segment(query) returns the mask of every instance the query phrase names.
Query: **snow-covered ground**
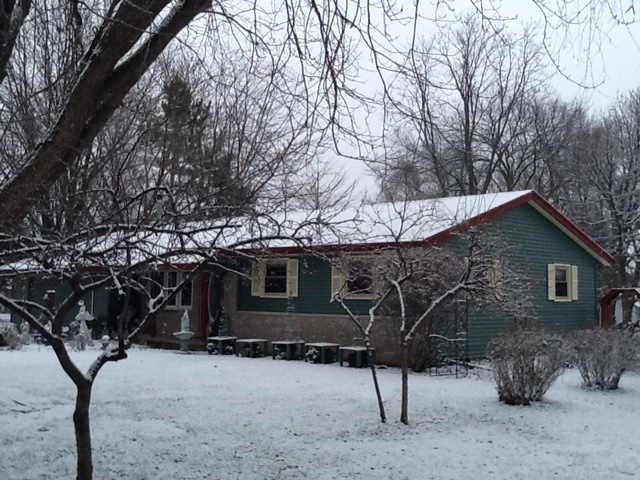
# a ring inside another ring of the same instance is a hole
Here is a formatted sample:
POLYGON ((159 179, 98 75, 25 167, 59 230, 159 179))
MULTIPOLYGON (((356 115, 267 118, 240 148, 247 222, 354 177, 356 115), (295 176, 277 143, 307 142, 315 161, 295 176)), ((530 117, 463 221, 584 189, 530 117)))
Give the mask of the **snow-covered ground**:
MULTIPOLYGON (((326 365, 196 354, 186 355, 167 351, 134 349, 127 360, 105 366, 94 386, 92 421, 95 479, 378 479, 640 479, 640 452, 637 447, 640 422, 640 376, 634 373, 623 376, 620 391, 602 393, 582 390, 577 372, 569 371, 551 388, 544 402, 532 407, 511 407, 500 404, 490 379, 475 375, 460 379, 413 374, 410 378, 410 426, 399 423, 400 375, 397 369, 378 370, 390 423, 380 424, 369 371, 326 365)), ((75 455, 72 420, 74 388, 47 347, 30 346, 22 351, 0 350, 0 479, 65 479, 74 477, 75 455)), ((74 361, 86 367, 97 355, 96 351, 74 352, 74 361)))

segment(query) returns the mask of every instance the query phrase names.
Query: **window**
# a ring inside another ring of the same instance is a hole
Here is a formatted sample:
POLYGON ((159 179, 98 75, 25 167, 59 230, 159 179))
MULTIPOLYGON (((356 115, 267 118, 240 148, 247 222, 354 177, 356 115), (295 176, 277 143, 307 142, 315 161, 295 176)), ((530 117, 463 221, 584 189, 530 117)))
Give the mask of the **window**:
MULTIPOLYGON (((474 274, 474 278, 486 284, 492 292, 491 292, 494 296, 499 297, 503 294, 503 286, 505 274, 505 269, 501 259, 480 259, 473 267, 472 273, 474 274)), ((464 256, 463 259, 465 264, 465 268, 469 270, 469 257, 464 256)))
POLYGON ((265 277, 264 281, 265 285, 264 292, 270 294, 287 294, 287 261, 282 262, 272 263, 267 263, 265 269, 265 277))
POLYGON ((331 295, 338 293, 344 298, 349 299, 373 299, 377 296, 374 290, 373 266, 374 258, 355 258, 347 260, 341 267, 332 266, 332 274, 331 295))
POLYGON ((487 273, 489 284, 498 296, 502 292, 502 288, 504 279, 504 266, 500 260, 493 260, 488 268, 487 273))
POLYGON ((285 298, 298 296, 298 259, 279 258, 277 259, 266 259, 255 262, 252 269, 252 295, 267 298, 285 298))
POLYGON ((548 299, 557 302, 569 302, 578 300, 578 267, 566 264, 548 264, 548 299))
MULTIPOLYGON (((184 309, 192 308, 193 287, 191 280, 184 285, 184 286, 180 292, 178 292, 174 298, 167 303, 167 308, 184 309)), ((171 291, 181 284, 187 274, 185 273, 174 271, 168 272, 159 272, 159 278, 158 282, 163 288, 165 295, 169 295, 171 291)))

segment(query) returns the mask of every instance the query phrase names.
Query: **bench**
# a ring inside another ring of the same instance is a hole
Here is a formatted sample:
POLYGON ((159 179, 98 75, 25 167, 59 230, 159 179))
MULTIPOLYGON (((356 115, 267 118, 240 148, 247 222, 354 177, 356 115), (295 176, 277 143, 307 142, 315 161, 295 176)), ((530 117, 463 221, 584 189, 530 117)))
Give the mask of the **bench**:
POLYGON ((335 343, 318 342, 314 343, 310 343, 306 344, 305 361, 309 361, 315 363, 326 364, 336 362, 338 355, 338 351, 340 344, 335 343))
POLYGON ((305 341, 295 340, 297 341, 271 341, 272 353, 272 358, 276 360, 276 357, 287 360, 301 360, 304 358, 305 350, 305 341))
MULTIPOLYGON (((368 360, 367 348, 363 346, 347 346, 339 348, 338 358, 340 366, 342 366, 346 356, 347 363, 350 367, 361 368, 369 365, 368 360)), ((371 348, 372 360, 375 358, 375 349, 371 348)))
POLYGON ((207 347, 207 351, 209 354, 230 355, 235 353, 237 337, 231 336, 213 336, 207 338, 208 342, 207 347))
POLYGON ((268 347, 268 339, 263 339, 252 338, 250 339, 236 339, 236 356, 245 356, 251 358, 264 356, 266 354, 268 347))

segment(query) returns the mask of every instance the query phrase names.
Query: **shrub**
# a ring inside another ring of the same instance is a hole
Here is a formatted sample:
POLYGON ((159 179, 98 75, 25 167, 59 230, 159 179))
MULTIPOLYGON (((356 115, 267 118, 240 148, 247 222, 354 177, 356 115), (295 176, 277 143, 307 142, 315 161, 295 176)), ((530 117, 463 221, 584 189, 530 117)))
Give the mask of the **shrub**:
POLYGON ((596 388, 603 390, 617 390, 620 379, 624 372, 632 366, 636 352, 635 343, 630 332, 620 330, 595 328, 597 329, 577 331, 573 333, 570 344, 571 360, 580 372, 585 387, 596 388))
POLYGON ((8 322, 0 323, 0 346, 8 346, 12 350, 21 349, 22 344, 19 333, 17 327, 12 323, 8 322))
POLYGON ((560 335, 550 333, 540 329, 519 329, 501 333, 490 342, 488 348, 488 353, 491 363, 500 401, 510 405, 529 405, 533 402, 540 401, 550 387, 563 371, 566 361, 564 341, 560 335))

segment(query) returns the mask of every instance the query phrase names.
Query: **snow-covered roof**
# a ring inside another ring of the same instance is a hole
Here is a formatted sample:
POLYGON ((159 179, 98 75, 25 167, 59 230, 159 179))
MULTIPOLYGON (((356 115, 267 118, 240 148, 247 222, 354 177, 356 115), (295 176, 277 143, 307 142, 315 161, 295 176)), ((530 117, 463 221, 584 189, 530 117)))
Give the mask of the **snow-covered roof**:
MULTIPOLYGON (((433 242, 441 241, 454 232, 464 230, 500 215, 525 203, 531 206, 603 265, 612 265, 615 261, 610 255, 534 190, 518 191, 486 194, 367 205, 338 212, 310 212, 291 215, 277 225, 287 231, 296 231, 297 238, 307 237, 313 246, 334 246, 377 245, 394 243, 433 242)), ((293 246, 291 242, 280 240, 268 243, 270 248, 293 246)), ((240 236, 251 236, 251 231, 237 231, 240 236)), ((250 222, 246 228, 252 228, 250 222)))
POLYGON ((499 208, 530 193, 530 191, 521 191, 517 192, 494 193, 470 196, 464 196, 379 204, 365 205, 358 209, 346 210, 326 220, 327 228, 315 239, 314 244, 319 245, 346 244, 382 244, 400 242, 417 242, 429 240, 488 212, 499 208), (342 224, 347 228, 336 228, 342 224))
MULTIPOLYGON (((95 266, 116 266, 155 258, 174 264, 196 263, 207 254, 228 250, 247 250, 264 249, 277 250, 306 247, 338 247, 371 246, 394 243, 436 242, 457 231, 463 230, 526 203, 531 205, 603 264, 612 264, 613 260, 607 253, 534 191, 522 191, 389 203, 363 205, 357 208, 334 211, 314 211, 255 215, 239 218, 220 220, 213 224, 190 225, 178 230, 138 229, 134 231, 116 229, 100 238, 93 238, 83 245, 74 247, 75 262, 95 266)), ((68 261, 64 256, 56 260, 61 262, 68 261)), ((19 270, 30 269, 25 264, 19 270)))

